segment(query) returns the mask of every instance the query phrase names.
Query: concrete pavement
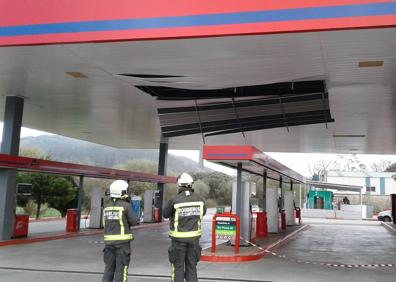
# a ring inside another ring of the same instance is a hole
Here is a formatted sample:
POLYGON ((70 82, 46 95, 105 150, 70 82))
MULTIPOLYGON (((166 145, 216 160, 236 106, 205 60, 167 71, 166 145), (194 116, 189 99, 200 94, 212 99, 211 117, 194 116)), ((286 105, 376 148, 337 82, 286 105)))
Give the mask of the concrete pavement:
MULTIPOLYGON (((103 270, 102 253, 102 235, 82 237, 37 243, 27 245, 0 247, 0 281, 27 281, 31 282, 46 281, 99 281, 103 270)), ((349 225, 347 221, 328 222, 324 221, 311 224, 311 228, 302 232, 288 243, 280 248, 276 252, 289 258, 298 259, 309 262, 316 261, 339 263, 396 263, 396 236, 377 223, 359 221, 349 225)), ((199 263, 199 275, 202 281, 330 281, 395 281, 396 273, 396 267, 362 268, 355 268, 351 269, 323 266, 297 262, 275 256, 268 256, 260 261, 236 264, 216 263, 199 263)), ((168 226, 158 226, 153 228, 134 230, 135 238, 132 247, 132 258, 129 281, 147 282, 152 281, 169 281, 170 269, 167 257, 167 250, 170 242, 167 236, 168 226)), ((204 244, 208 244, 210 236, 210 222, 206 221, 204 227, 204 244)))

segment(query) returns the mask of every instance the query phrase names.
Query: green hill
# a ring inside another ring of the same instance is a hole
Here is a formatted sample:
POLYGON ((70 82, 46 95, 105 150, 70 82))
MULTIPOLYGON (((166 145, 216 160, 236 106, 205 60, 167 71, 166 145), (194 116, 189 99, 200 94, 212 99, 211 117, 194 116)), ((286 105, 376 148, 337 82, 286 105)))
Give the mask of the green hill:
MULTIPOLYGON (((35 137, 26 137, 21 139, 21 148, 28 148, 37 149, 46 154, 50 155, 51 159, 57 161, 85 164, 111 168, 117 166, 124 164, 130 161, 141 160, 145 160, 156 163, 158 162, 158 150, 123 149, 118 149, 106 146, 56 135, 43 135, 35 137)), ((169 153, 168 160, 168 170, 178 173, 186 172, 211 172, 212 170, 205 168, 200 168, 198 163, 188 158, 173 155, 169 153)))

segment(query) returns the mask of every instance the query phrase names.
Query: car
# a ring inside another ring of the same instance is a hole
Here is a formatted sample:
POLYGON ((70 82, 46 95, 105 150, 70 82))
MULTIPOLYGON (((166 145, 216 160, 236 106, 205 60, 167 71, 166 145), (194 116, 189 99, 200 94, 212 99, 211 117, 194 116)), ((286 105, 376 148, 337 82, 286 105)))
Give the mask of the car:
POLYGON ((392 217, 391 210, 386 210, 381 212, 380 212, 377 217, 379 221, 390 222, 394 221, 393 220, 392 217))

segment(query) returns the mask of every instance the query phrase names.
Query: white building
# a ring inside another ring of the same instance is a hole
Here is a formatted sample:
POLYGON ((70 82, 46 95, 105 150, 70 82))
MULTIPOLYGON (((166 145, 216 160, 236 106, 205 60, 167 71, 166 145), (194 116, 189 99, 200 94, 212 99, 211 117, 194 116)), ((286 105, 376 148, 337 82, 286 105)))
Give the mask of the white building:
POLYGON ((396 174, 395 172, 354 172, 332 171, 328 171, 324 177, 326 182, 338 184, 342 184, 351 185, 361 186, 366 187, 364 191, 366 194, 377 195, 388 195, 396 193, 396 181, 392 179, 392 176, 396 174))

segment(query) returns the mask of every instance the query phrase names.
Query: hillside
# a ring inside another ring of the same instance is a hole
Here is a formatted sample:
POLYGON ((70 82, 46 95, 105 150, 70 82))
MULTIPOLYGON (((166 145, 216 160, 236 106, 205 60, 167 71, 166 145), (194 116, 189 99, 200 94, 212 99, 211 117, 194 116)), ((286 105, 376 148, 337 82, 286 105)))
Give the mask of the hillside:
MULTIPOLYGON (((50 156, 52 160, 75 163, 92 165, 104 167, 112 167, 126 163, 131 160, 145 160, 158 162, 158 150, 123 149, 118 149, 106 146, 56 135, 42 135, 35 137, 26 137, 21 139, 21 148, 28 148, 37 149, 50 156)), ((211 170, 207 168, 200 168, 198 163, 188 158, 173 155, 169 153, 168 162, 168 170, 172 171, 176 173, 181 173, 186 171, 191 172, 210 172, 211 170)))

